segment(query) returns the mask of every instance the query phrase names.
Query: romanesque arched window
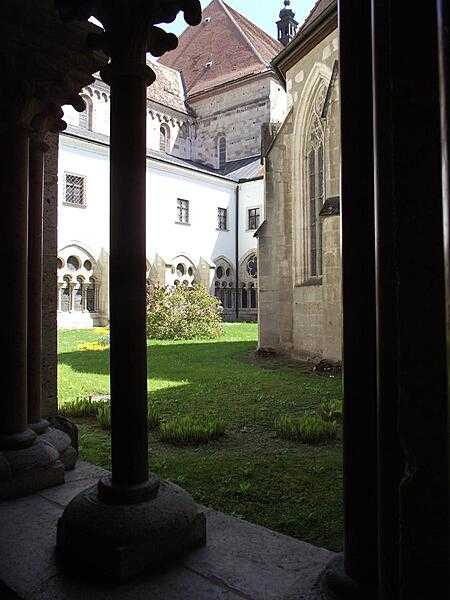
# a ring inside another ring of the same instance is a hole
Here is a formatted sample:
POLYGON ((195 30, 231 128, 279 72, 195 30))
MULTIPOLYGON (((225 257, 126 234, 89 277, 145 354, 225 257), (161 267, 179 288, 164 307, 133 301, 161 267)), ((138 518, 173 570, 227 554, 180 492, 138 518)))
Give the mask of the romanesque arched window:
POLYGON ((234 271, 229 261, 224 258, 218 258, 215 262, 216 266, 214 282, 214 294, 220 301, 224 309, 233 309, 235 305, 235 276, 234 271))
POLYGON ((240 269, 240 307, 255 312, 258 307, 258 261, 256 252, 250 252, 244 259, 241 264, 240 269))
POLYGON ((307 266, 306 271, 309 277, 320 277, 322 273, 322 226, 320 214, 325 198, 324 138, 324 132, 321 117, 324 99, 326 92, 325 85, 321 82, 314 97, 306 140, 305 188, 306 196, 305 210, 308 251, 306 259, 307 266))
POLYGON ((180 285, 191 287, 195 284, 197 280, 195 267, 192 261, 185 256, 180 255, 174 258, 172 262, 171 273, 171 277, 168 282, 170 287, 176 287, 180 285))
POLYGON ((79 127, 87 130, 92 131, 93 125, 93 103, 91 98, 87 95, 83 93, 82 97, 86 105, 85 110, 79 114, 79 127))
POLYGON ((92 257, 86 252, 77 246, 65 248, 57 258, 58 280, 59 298, 58 305, 59 311, 63 312, 86 313, 98 313, 98 287, 93 273, 97 270, 96 264, 92 257))
POLYGON ((170 150, 170 131, 168 126, 164 124, 160 126, 160 144, 159 142, 160 151, 168 153, 170 150))
POLYGON ((227 160, 227 146, 226 137, 224 136, 220 136, 218 140, 218 164, 219 168, 221 168, 225 167, 227 160))

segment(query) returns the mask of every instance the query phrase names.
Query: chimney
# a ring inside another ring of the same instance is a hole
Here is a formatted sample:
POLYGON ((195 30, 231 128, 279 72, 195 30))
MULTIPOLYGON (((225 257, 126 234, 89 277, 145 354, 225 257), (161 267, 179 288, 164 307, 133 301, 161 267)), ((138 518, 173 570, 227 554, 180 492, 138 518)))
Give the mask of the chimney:
POLYGON ((278 35, 278 40, 285 46, 287 46, 295 36, 297 32, 298 23, 295 19, 295 14, 290 7, 290 0, 284 0, 284 8, 280 12, 280 19, 277 23, 278 35))

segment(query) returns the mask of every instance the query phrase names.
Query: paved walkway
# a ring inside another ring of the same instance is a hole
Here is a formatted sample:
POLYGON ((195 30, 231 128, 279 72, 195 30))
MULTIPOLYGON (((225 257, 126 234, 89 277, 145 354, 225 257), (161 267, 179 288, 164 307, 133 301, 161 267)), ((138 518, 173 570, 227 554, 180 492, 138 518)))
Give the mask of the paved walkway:
POLYGON ((33 600, 206 600, 318 600, 317 580, 326 563, 334 557, 332 553, 221 513, 206 509, 207 523, 207 546, 193 552, 179 564, 163 574, 145 576, 131 583, 113 587, 72 577, 63 572, 55 560, 56 523, 67 503, 80 491, 94 484, 105 471, 88 463, 80 462, 75 470, 66 474, 66 484, 22 499, 0 503, 0 599, 18 598, 33 600), (11 595, 2 588, 2 584, 11 590, 11 595))

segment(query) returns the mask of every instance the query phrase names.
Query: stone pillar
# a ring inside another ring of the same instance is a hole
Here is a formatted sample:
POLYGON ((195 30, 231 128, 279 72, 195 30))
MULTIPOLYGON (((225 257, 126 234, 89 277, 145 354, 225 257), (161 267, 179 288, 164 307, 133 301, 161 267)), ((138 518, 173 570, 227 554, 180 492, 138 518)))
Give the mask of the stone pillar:
POLYGON ((339 0, 341 143, 341 222, 342 264, 344 418, 343 429, 344 475, 344 560, 340 559, 330 566, 323 579, 323 593, 326 598, 360 597, 368 600, 376 597, 378 561, 377 450, 376 361, 375 244, 373 162, 371 14, 370 3, 359 0, 339 0))
MULTIPOLYGON (((441 136, 445 140, 445 108, 448 104, 447 70, 441 66, 448 62, 448 29, 442 40, 440 62, 437 2, 428 2, 408 15, 408 34, 413 39, 420 39, 420 46, 406 46, 400 38, 405 24, 404 15, 398 3, 373 0, 374 26, 373 30, 376 157, 377 278, 379 383, 378 390, 379 417, 380 599, 416 600, 449 596, 449 430, 448 377, 446 347, 446 314, 445 259, 448 265, 448 249, 445 245, 443 215, 448 218, 448 197, 443 191, 443 169, 441 136), (440 95, 439 65, 442 71, 440 95)), ((442 25, 447 13, 442 11, 442 25)))
POLYGON ((11 120, 0 128, 0 154, 9 159, 0 161, 0 194, 2 198, 3 211, 0 228, 4 274, 5 279, 8 283, 8 293, 4 295, 3 321, 0 336, 3 358, 2 368, 5 375, 3 379, 2 400, 0 404, 0 450, 24 448, 33 444, 36 434, 28 428, 27 407, 27 286, 28 206, 28 170, 29 136, 27 129, 19 122, 11 120))
MULTIPOLYGON (((150 25, 151 19, 164 17, 152 14, 153 7, 144 9, 141 2, 126 1, 105 8, 95 15, 106 26, 112 63, 100 71, 103 79, 111 85, 110 191, 110 302, 112 475, 78 496, 69 504, 58 524, 58 549, 65 560, 80 562, 97 573, 120 581, 128 579, 146 569, 157 568, 205 541, 205 517, 198 510, 191 497, 179 488, 164 482, 148 471, 147 382, 146 303, 146 88, 156 77, 146 63, 146 49, 161 54, 177 45, 176 37, 150 25)), ((199 2, 180 2, 180 6, 197 5, 194 22, 200 22, 201 12, 199 2)))
POLYGON ((28 405, 28 421, 30 428, 38 434, 42 433, 47 429, 49 424, 47 420, 41 418, 42 384, 42 287, 43 245, 43 193, 44 153, 47 148, 40 137, 32 136, 30 140, 29 167, 28 255, 28 377, 27 381, 28 405))

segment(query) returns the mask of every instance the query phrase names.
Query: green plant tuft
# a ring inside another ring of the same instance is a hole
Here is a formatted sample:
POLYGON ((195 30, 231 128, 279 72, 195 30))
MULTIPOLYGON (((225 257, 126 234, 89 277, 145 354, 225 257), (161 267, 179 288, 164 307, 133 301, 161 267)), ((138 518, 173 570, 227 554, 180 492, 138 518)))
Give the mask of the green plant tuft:
POLYGON ((85 417, 96 416, 98 406, 102 402, 95 401, 90 397, 78 397, 74 400, 65 402, 64 404, 60 405, 58 411, 61 416, 70 417, 85 417))
POLYGON ((148 422, 148 426, 149 430, 154 430, 159 428, 161 423, 161 417, 159 411, 153 403, 149 401, 147 414, 148 422))
POLYGON ((202 445, 219 438, 225 434, 225 424, 220 420, 210 417, 197 418, 190 416, 180 416, 161 424, 160 429, 160 437, 161 441, 175 445, 184 446, 195 446, 202 445))
POLYGON ((297 441, 308 444, 317 444, 336 439, 337 435, 337 423, 325 421, 318 415, 311 414, 298 417, 292 417, 287 415, 279 417, 275 422, 275 428, 279 437, 293 441, 297 441))
POLYGON ((333 422, 341 423, 343 419, 343 402, 341 398, 336 400, 331 400, 325 401, 320 404, 318 412, 322 419, 326 421, 333 422))
POLYGON ((211 296, 203 285, 195 285, 191 288, 185 285, 178 285, 174 290, 157 286, 149 286, 147 296, 147 337, 153 339, 179 340, 184 339, 213 339, 221 336, 223 332, 220 303, 217 298, 211 296))
POLYGON ((109 402, 102 402, 98 403, 98 407, 96 416, 97 422, 101 428, 106 430, 110 430, 111 426, 111 408, 109 402))

